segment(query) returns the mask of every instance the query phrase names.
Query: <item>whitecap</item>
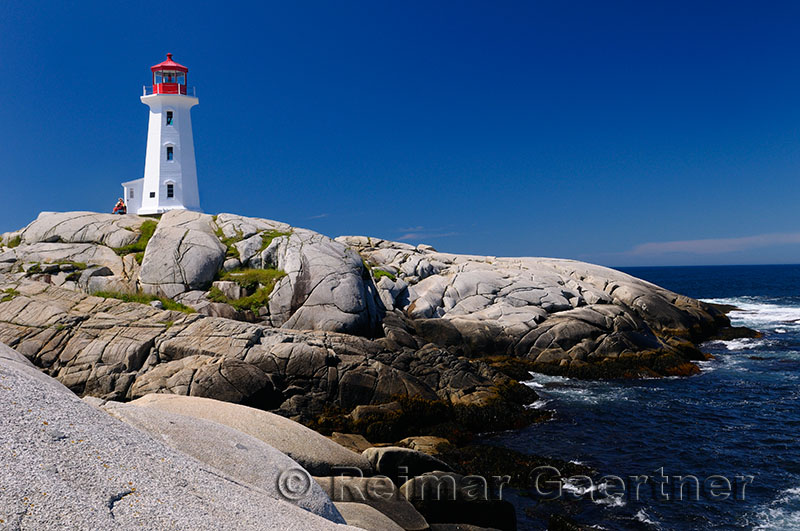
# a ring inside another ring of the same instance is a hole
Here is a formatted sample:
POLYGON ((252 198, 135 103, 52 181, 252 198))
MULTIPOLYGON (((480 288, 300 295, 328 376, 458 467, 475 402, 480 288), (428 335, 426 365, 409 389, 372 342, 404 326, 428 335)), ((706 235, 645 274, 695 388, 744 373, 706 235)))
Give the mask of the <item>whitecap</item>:
POLYGON ((757 530, 773 530, 800 529, 800 486, 782 491, 778 497, 757 513, 757 517, 760 522, 752 529, 757 530))
POLYGON ((550 401, 551 400, 547 400, 541 399, 525 406, 526 409, 541 409, 545 407, 550 401))
POLYGON ((593 483, 593 482, 587 486, 576 483, 572 478, 564 478, 562 486, 563 490, 568 492, 578 497, 582 497, 591 494, 592 498, 594 497, 594 492, 598 491, 598 486, 593 483))
POLYGON ((745 326, 756 329, 767 330, 794 328, 800 329, 800 306, 793 306, 777 304, 773 302, 766 302, 761 299, 750 297, 740 297, 724 299, 704 299, 704 302, 733 305, 737 308, 728 314, 734 326, 745 326))
POLYGON ((651 516, 643 509, 641 509, 634 515, 634 519, 646 524, 654 526, 660 529, 660 526, 658 522, 653 520, 651 516))

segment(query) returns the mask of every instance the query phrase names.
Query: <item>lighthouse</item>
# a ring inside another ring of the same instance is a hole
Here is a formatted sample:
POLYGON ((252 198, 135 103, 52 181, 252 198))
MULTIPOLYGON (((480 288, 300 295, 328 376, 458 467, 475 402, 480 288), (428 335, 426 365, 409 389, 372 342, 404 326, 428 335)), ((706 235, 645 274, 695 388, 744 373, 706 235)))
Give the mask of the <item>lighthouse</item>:
POLYGON ((144 174, 143 178, 122 184, 129 213, 138 214, 158 214, 175 209, 200 210, 196 166, 191 119, 191 108, 199 103, 193 91, 187 90, 188 68, 172 60, 172 54, 168 52, 166 60, 152 67, 152 87, 145 86, 140 100, 150 108, 144 174))

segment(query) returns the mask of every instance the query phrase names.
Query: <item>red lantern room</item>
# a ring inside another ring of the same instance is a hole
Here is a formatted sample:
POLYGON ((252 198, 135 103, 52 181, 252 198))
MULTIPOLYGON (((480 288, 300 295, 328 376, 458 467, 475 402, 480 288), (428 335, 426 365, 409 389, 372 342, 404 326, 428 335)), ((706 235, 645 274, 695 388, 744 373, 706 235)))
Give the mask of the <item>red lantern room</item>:
POLYGON ((167 53, 167 60, 151 67, 153 75, 153 94, 176 94, 187 95, 187 86, 188 68, 173 61, 171 53, 167 53))

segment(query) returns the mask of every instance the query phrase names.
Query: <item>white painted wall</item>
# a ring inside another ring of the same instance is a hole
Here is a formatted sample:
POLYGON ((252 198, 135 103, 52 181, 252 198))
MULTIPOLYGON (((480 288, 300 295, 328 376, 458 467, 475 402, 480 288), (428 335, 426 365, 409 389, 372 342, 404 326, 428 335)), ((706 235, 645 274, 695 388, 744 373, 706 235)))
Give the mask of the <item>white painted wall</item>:
POLYGON ((140 203, 135 212, 130 206, 127 212, 141 214, 154 214, 176 209, 200 210, 199 195, 191 120, 191 108, 200 102, 193 96, 154 94, 141 97, 141 101, 150 107, 145 168, 140 203), (174 198, 167 198, 167 183, 174 183, 174 198), (173 160, 167 160, 167 149, 170 145, 173 149, 173 160), (173 111, 172 125, 167 125, 167 111, 173 111))
POLYGON ((136 180, 124 183, 122 183, 123 189, 123 197, 125 201, 128 213, 134 214, 138 213, 141 208, 143 185, 144 178, 141 178, 136 180))

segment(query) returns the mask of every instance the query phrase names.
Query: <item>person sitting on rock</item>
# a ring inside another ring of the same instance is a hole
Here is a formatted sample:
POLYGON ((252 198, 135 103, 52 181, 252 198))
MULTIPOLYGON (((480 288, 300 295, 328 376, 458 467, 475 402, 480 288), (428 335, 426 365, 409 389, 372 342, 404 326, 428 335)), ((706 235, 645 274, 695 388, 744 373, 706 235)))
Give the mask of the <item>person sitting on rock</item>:
POLYGON ((127 213, 127 208, 123 199, 119 198, 117 203, 114 208, 112 212, 114 214, 118 214, 123 215, 127 213))

